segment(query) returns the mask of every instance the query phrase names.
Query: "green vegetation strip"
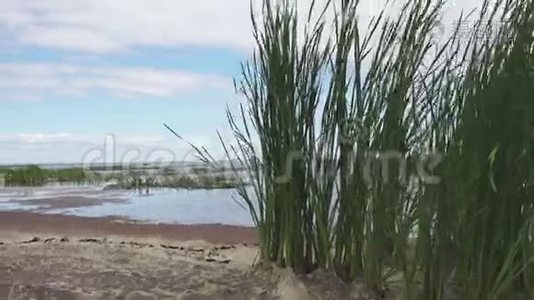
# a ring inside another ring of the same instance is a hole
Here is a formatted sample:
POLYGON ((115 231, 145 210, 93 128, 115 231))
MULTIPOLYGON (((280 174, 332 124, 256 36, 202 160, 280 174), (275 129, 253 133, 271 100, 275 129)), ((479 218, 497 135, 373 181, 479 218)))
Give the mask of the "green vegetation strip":
POLYGON ((218 175, 215 170, 208 169, 194 170, 191 172, 183 174, 179 173, 174 170, 166 170, 154 169, 149 176, 143 169, 127 170, 116 166, 107 171, 104 167, 89 171, 80 168, 46 169, 34 165, 9 168, 0 168, 0 174, 4 179, 4 184, 8 186, 40 186, 50 183, 93 183, 98 182, 103 183, 113 181, 119 182, 117 187, 125 189, 139 189, 157 187, 193 189, 221 189, 234 188, 240 181, 232 174, 226 175, 218 175))

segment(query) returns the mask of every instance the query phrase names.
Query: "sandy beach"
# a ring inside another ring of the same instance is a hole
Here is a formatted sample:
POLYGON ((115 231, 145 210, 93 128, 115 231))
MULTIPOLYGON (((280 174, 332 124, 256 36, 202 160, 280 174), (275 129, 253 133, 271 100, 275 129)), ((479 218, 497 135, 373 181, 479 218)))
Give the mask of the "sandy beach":
POLYGON ((0 299, 319 299, 370 299, 354 292, 353 288, 326 274, 319 272, 305 276, 296 276, 289 271, 258 264, 257 239, 253 228, 218 225, 174 225, 133 223, 119 218, 89 218, 59 215, 44 215, 28 212, 0 212, 0 299))

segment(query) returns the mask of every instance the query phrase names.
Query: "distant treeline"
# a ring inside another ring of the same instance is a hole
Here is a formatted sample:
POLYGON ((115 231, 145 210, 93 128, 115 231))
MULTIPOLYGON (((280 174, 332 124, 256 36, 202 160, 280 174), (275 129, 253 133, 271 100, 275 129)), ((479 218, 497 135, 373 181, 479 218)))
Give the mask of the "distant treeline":
POLYGON ((40 186, 49 183, 57 182, 62 183, 68 182, 73 183, 101 182, 118 181, 120 188, 133 189, 149 187, 160 187, 194 189, 209 189, 230 188, 234 187, 240 182, 240 178, 219 173, 212 173, 213 170, 198 168, 191 170, 191 173, 181 173, 168 169, 163 169, 158 173, 149 175, 143 172, 135 171, 116 173, 97 172, 88 174, 81 168, 51 169, 47 169, 34 165, 20 167, 8 167, 0 168, 0 178, 4 177, 4 184, 8 186, 40 186))
POLYGON ((43 169, 35 165, 29 165, 31 166, 7 169, 9 168, 0 169, 0 174, 3 174, 4 178, 4 183, 9 186, 39 186, 51 182, 83 182, 87 179, 82 168, 54 169, 43 169))
POLYGON ((177 176, 167 176, 158 181, 154 182, 153 185, 157 187, 177 188, 190 189, 224 189, 233 188, 240 184, 241 182, 239 178, 219 175, 181 175, 177 176))

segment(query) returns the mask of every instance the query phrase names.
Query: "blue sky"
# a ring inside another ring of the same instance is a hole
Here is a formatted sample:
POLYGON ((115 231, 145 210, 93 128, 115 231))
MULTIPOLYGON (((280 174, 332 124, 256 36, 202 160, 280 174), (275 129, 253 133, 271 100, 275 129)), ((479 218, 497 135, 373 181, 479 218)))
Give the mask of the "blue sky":
MULTIPOLYGON (((145 158, 154 150, 163 149, 174 154, 173 158, 179 160, 188 155, 188 144, 174 138, 161 126, 165 121, 191 142, 204 145, 221 155, 216 130, 228 136, 224 106, 236 107, 240 100, 233 90, 232 78, 239 75, 240 63, 248 58, 253 48, 249 15, 249 0, 198 0, 194 1, 150 0, 111 1, 97 0, 28 0, 20 1, 0 0, 0 164, 69 162, 74 163, 82 162, 86 153, 102 148, 105 135, 110 134, 115 138, 116 152, 140 151, 145 158)), ((386 0, 361 1, 363 16, 373 16, 386 0)), ((304 6, 310 1, 299 1, 299 7, 304 6)), ((461 4, 480 2, 471 0, 461 4)))
POLYGON ((145 138, 159 137, 162 143, 150 147, 172 147, 181 142, 174 140, 161 124, 168 123, 190 139, 206 138, 215 134, 215 129, 223 130, 226 126, 224 111, 225 105, 236 101, 231 79, 239 73, 239 62, 247 57, 245 53, 229 49, 216 50, 200 47, 189 47, 182 49, 140 49, 127 53, 94 54, 77 57, 75 51, 58 51, 24 46, 16 55, 0 49, 0 69, 2 73, 11 75, 3 85, 0 81, 0 137, 12 144, 17 142, 49 145, 50 147, 25 148, 17 151, 0 150, 0 163, 78 162, 81 151, 89 146, 98 145, 105 134, 114 134, 120 143, 121 138, 138 138, 127 147, 141 147, 145 138), (54 136, 59 134, 72 135, 74 140, 85 138, 86 143, 72 142, 63 151, 54 147, 54 136), (41 140, 25 141, 23 135, 41 136, 41 140))
POLYGON ((187 154, 188 145, 174 137, 163 127, 163 123, 169 124, 190 141, 217 149, 216 130, 226 131, 225 105, 234 106, 239 101, 233 90, 232 79, 239 74, 240 63, 247 58, 252 49, 248 16, 248 1, 201 1, 197 2, 133 0, 126 5, 101 1, 70 1, 66 0, 30 1, 0 1, 0 152, 0 164, 26 163, 81 162, 85 153, 103 146, 107 134, 113 135, 119 153, 138 149, 145 155, 151 151, 161 149, 173 151, 178 159, 187 154))

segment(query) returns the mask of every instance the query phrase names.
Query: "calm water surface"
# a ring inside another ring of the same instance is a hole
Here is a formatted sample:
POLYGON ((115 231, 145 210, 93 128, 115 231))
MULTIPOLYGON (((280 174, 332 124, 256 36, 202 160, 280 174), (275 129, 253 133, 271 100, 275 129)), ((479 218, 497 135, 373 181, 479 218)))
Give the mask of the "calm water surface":
POLYGON ((232 225, 253 226, 252 220, 248 211, 243 208, 235 199, 237 195, 233 189, 200 190, 154 189, 147 194, 145 192, 118 190, 103 190, 103 186, 88 186, 58 185, 32 188, 25 187, 0 189, 0 210, 22 210, 48 214, 61 214, 92 217, 118 216, 134 220, 155 223, 180 224, 225 224, 232 225))

